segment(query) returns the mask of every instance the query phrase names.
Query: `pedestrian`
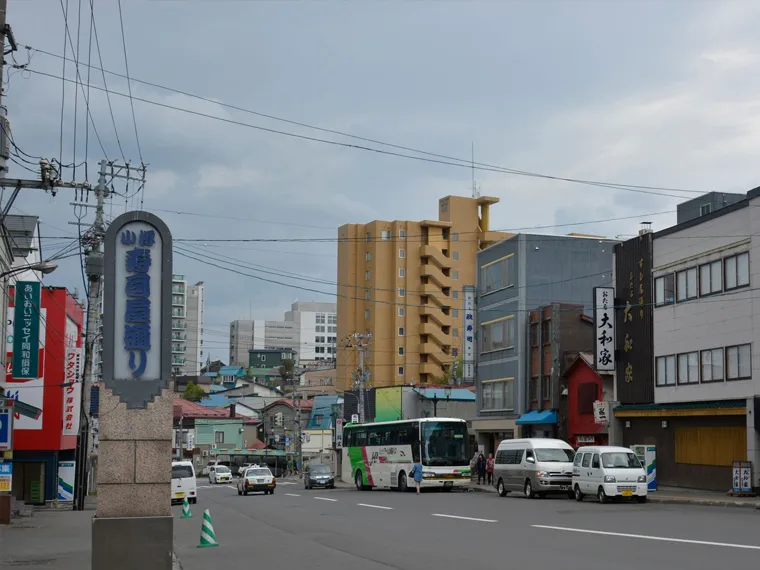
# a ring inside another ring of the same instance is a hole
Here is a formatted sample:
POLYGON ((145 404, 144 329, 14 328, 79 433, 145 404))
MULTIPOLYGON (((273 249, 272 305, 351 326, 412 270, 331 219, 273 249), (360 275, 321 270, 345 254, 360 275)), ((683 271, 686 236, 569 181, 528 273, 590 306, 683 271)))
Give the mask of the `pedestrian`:
POLYGON ((420 493, 420 485, 423 477, 422 472, 423 474, 422 466, 418 459, 413 465, 412 474, 415 484, 416 492, 418 496, 420 493))
POLYGON ((490 453, 486 462, 486 469, 487 481, 488 485, 493 485, 494 460, 493 455, 494 454, 490 453))
POLYGON ((478 457, 477 463, 478 485, 482 484, 485 480, 486 468, 486 462, 483 453, 480 453, 478 457))
POLYGON ((292 458, 290 458, 287 463, 286 473, 288 477, 289 476, 293 475, 293 462, 292 458))

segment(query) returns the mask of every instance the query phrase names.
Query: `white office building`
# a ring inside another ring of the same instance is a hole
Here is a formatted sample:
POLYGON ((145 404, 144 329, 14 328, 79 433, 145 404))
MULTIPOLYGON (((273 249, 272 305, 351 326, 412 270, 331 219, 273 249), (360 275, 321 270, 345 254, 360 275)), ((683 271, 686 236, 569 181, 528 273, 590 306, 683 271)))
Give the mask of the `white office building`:
POLYGON ((194 285, 188 286, 184 275, 174 273, 172 281, 172 375, 199 375, 203 362, 204 285, 202 281, 194 285))

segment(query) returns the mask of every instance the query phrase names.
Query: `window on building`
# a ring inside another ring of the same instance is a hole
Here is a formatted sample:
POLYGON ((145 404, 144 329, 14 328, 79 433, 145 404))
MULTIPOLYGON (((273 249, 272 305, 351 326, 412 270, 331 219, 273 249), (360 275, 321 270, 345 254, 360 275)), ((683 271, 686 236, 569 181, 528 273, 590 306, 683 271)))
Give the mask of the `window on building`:
POLYGON ((452 279, 454 280, 458 280, 459 278, 459 272, 455 270, 451 272, 452 279))
POLYGON ((543 400, 547 400, 551 398, 551 376, 543 376, 541 384, 541 396, 543 400))
POLYGON ((319 336, 315 337, 315 343, 325 343, 325 337, 323 336, 319 336))
POLYGON ((700 273, 700 295, 703 296, 721 292, 722 290, 722 264, 720 260, 705 264, 699 267, 700 273))
POLYGON ((365 292, 365 300, 371 300, 371 291, 370 289, 366 289, 365 292))
POLYGON ((381 239, 384 240, 390 240, 391 238, 391 232, 388 230, 385 230, 381 231, 381 239))
POLYGON ((326 315, 321 313, 317 313, 315 317, 315 322, 318 324, 325 324, 326 320, 326 315))
POLYGON ((398 288, 398 296, 401 297, 405 297, 405 289, 403 288, 398 288))
POLYGON ((328 314, 328 324, 331 324, 336 325, 337 323, 337 314, 328 314))
POLYGON ((398 271, 398 274, 399 278, 405 278, 405 268, 401 267, 400 267, 398 271))
POLYGON ((674 275, 671 273, 655 279, 655 305, 658 306, 670 304, 674 303, 674 275))
POLYGON ((452 258, 454 261, 458 261, 459 259, 459 252, 457 251, 453 251, 452 254, 452 258))
POLYGON ((702 378, 702 382, 709 382, 724 381, 724 355, 722 347, 717 349, 705 350, 701 352, 702 378))
POLYGON ((706 203, 708 204, 704 204, 700 205, 700 216, 703 216, 708 214, 712 212, 711 203, 706 203))
POLYGON ((404 317, 405 315, 405 307, 398 307, 397 312, 398 316, 400 317, 404 317))
POLYGON ((458 299, 459 297, 459 291, 455 289, 454 288, 451 292, 451 297, 454 299, 458 299))
POLYGON ((514 256, 510 256, 489 264, 482 266, 480 270, 480 282, 479 286, 482 294, 484 294, 514 285, 515 272, 514 269, 514 256))
POLYGON ((399 346, 398 349, 398 354, 399 356, 403 356, 404 354, 404 348, 403 346, 399 346))
POLYGON ((366 240, 367 242, 371 242, 372 240, 372 234, 371 232, 367 232, 366 235, 366 240))
POLYGON ((398 252, 399 254, 399 258, 405 258, 405 249, 403 248, 399 248, 398 252))
POLYGON ((550 344, 552 339, 551 338, 551 319, 546 319, 541 322, 541 340, 543 344, 550 344))
POLYGON ((369 281, 371 278, 371 271, 365 271, 365 281, 369 281))
POLYGON ((680 271, 676 275, 677 295, 677 299, 679 302, 696 298, 698 295, 698 272, 696 267, 680 271))
POLYGON ((735 380, 751 378, 752 374, 751 369, 751 344, 743 344, 745 345, 726 347, 726 376, 727 380, 735 380))
POLYGON ((369 319, 370 317, 370 309, 365 309, 364 315, 365 319, 369 319))
POLYGON ((459 240, 459 233, 455 232, 453 233, 452 234, 452 238, 451 238, 453 242, 458 242, 459 240))
POLYGON ((459 333, 458 328, 453 328, 452 331, 452 337, 456 338, 459 336, 458 331, 459 333))
POLYGON ((372 258, 372 253, 368 251, 368 252, 365 253, 365 261, 370 262, 372 258))
POLYGON ((508 317, 495 322, 485 324, 481 326, 481 335, 482 339, 481 346, 481 352, 486 352, 514 347, 515 333, 514 317, 508 317))
POLYGON ((214 434, 214 440, 216 444, 218 444, 225 443, 224 438, 224 432, 222 431, 215 431, 214 434))
POLYGON ((405 332, 404 327, 399 327, 398 330, 398 336, 404 336, 405 334, 405 332))
POLYGON ((699 353, 697 352, 678 354, 678 384, 694 384, 699 383, 699 353))
POLYGON ((403 366, 399 366, 398 369, 398 374, 399 376, 403 376, 404 374, 404 368, 403 366))
POLYGON ((482 381, 482 410, 511 410, 514 408, 513 387, 513 379, 490 380, 486 380, 482 381))
POLYGON ((337 326, 333 325, 329 326, 328 327, 328 332, 331 333, 336 333, 337 331, 337 326))
POLYGON ((316 326, 315 327, 315 332, 325 332, 325 326, 318 325, 316 326))
POLYGON ((668 386, 676 384, 676 363, 674 354, 669 356, 657 357, 656 360, 656 386, 668 386))
POLYGON ((735 289, 736 288, 749 285, 750 281, 749 274, 749 255, 747 252, 724 258, 724 268, 725 290, 735 289))
POLYGON ((451 350, 451 354, 453 358, 457 358, 459 353, 459 349, 457 348, 452 348, 451 350))
POLYGON ((406 233, 404 229, 400 229, 402 230, 399 230, 399 236, 401 239, 405 239, 406 237, 406 233))
POLYGON ((453 309, 452 308, 451 313, 452 318, 458 318, 459 314, 459 310, 457 309, 453 309))

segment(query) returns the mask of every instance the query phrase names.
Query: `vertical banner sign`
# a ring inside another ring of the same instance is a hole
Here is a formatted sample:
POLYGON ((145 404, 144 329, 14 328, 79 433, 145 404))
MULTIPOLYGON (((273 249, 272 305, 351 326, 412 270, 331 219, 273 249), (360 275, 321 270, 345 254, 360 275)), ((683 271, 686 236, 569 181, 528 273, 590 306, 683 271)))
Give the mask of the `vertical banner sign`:
POLYGON ((12 450, 13 418, 12 409, 4 407, 0 407, 0 451, 12 450))
POLYGON ((0 463, 0 492, 10 492, 12 488, 12 471, 13 463, 8 462, 0 463))
POLYGON ((337 418, 335 422, 335 449, 343 449, 343 418, 337 418))
POLYGON ((79 432, 81 404, 82 374, 82 352, 81 348, 71 347, 66 348, 65 363, 64 391, 63 406, 63 422, 64 420, 63 433, 64 436, 76 436, 79 432))
POLYGON ((614 340, 615 330, 614 288, 608 287, 595 287, 594 293, 595 360, 595 370, 600 371, 606 371, 611 372, 615 370, 615 344, 614 340))
POLYGON ((167 388, 171 372, 171 307, 172 241, 170 232, 163 221, 149 212, 137 211, 124 213, 112 222, 106 234, 104 258, 105 272, 104 306, 112 308, 104 312, 103 353, 103 382, 130 409, 143 409, 167 388))
POLYGON ((75 481, 75 461, 61 461, 58 465, 58 501, 73 501, 73 489, 75 481))
POLYGON ((41 284, 37 282, 17 282, 15 286, 13 344, 12 375, 13 379, 39 379, 39 348, 41 301, 41 284))
MULTIPOLYGON (((7 348, 5 378, 0 380, 5 390, 5 397, 22 401, 43 411, 37 419, 21 416, 17 411, 14 415, 15 422, 14 428, 20 430, 42 430, 44 413, 44 396, 45 356, 46 318, 47 310, 43 307, 40 312, 38 323, 38 331, 37 342, 29 342, 30 368, 32 368, 32 354, 36 346, 37 362, 37 368, 32 378, 14 378, 15 351, 16 325, 20 322, 23 329, 24 310, 22 298, 18 297, 18 304, 14 307, 8 307, 7 312, 8 320, 6 330, 7 348), (17 314, 21 321, 16 320, 17 314)), ((27 344, 22 343, 22 349, 27 344)), ((19 295, 23 292, 19 289, 19 295)))
POLYGON ((463 314, 463 328, 464 332, 463 357, 463 379, 465 384, 473 384, 475 376, 475 327, 476 323, 475 318, 475 288, 468 286, 463 288, 463 314))

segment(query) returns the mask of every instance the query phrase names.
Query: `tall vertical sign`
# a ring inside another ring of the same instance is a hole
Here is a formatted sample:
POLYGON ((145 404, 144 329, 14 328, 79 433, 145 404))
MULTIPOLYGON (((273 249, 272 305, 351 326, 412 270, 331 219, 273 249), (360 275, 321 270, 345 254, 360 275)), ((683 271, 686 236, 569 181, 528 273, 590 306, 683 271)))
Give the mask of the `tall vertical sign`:
POLYGON ((81 395, 83 374, 82 365, 82 352, 81 348, 73 347, 66 347, 65 359, 63 411, 63 436, 75 436, 79 433, 81 409, 81 395))
POLYGON ((131 212, 118 217, 110 226, 107 235, 105 255, 105 283, 104 306, 112 309, 104 312, 103 355, 103 382, 130 409, 144 409, 168 384, 171 373, 171 341, 170 337, 171 315, 171 237, 165 224, 157 217, 146 212, 131 212))
POLYGON ((594 292, 594 299, 595 355, 595 370, 611 372, 615 370, 615 322, 614 287, 595 287, 594 292))
POLYGON ((39 366, 41 298, 41 284, 37 282, 17 282, 15 286, 13 341, 12 376, 15 379, 39 379, 39 366))
POLYGON ((470 384, 474 383, 476 362, 475 351, 475 328, 476 324, 475 313, 475 302, 476 288, 469 286, 463 287, 463 326, 464 334, 463 353, 463 379, 465 384, 470 384))

